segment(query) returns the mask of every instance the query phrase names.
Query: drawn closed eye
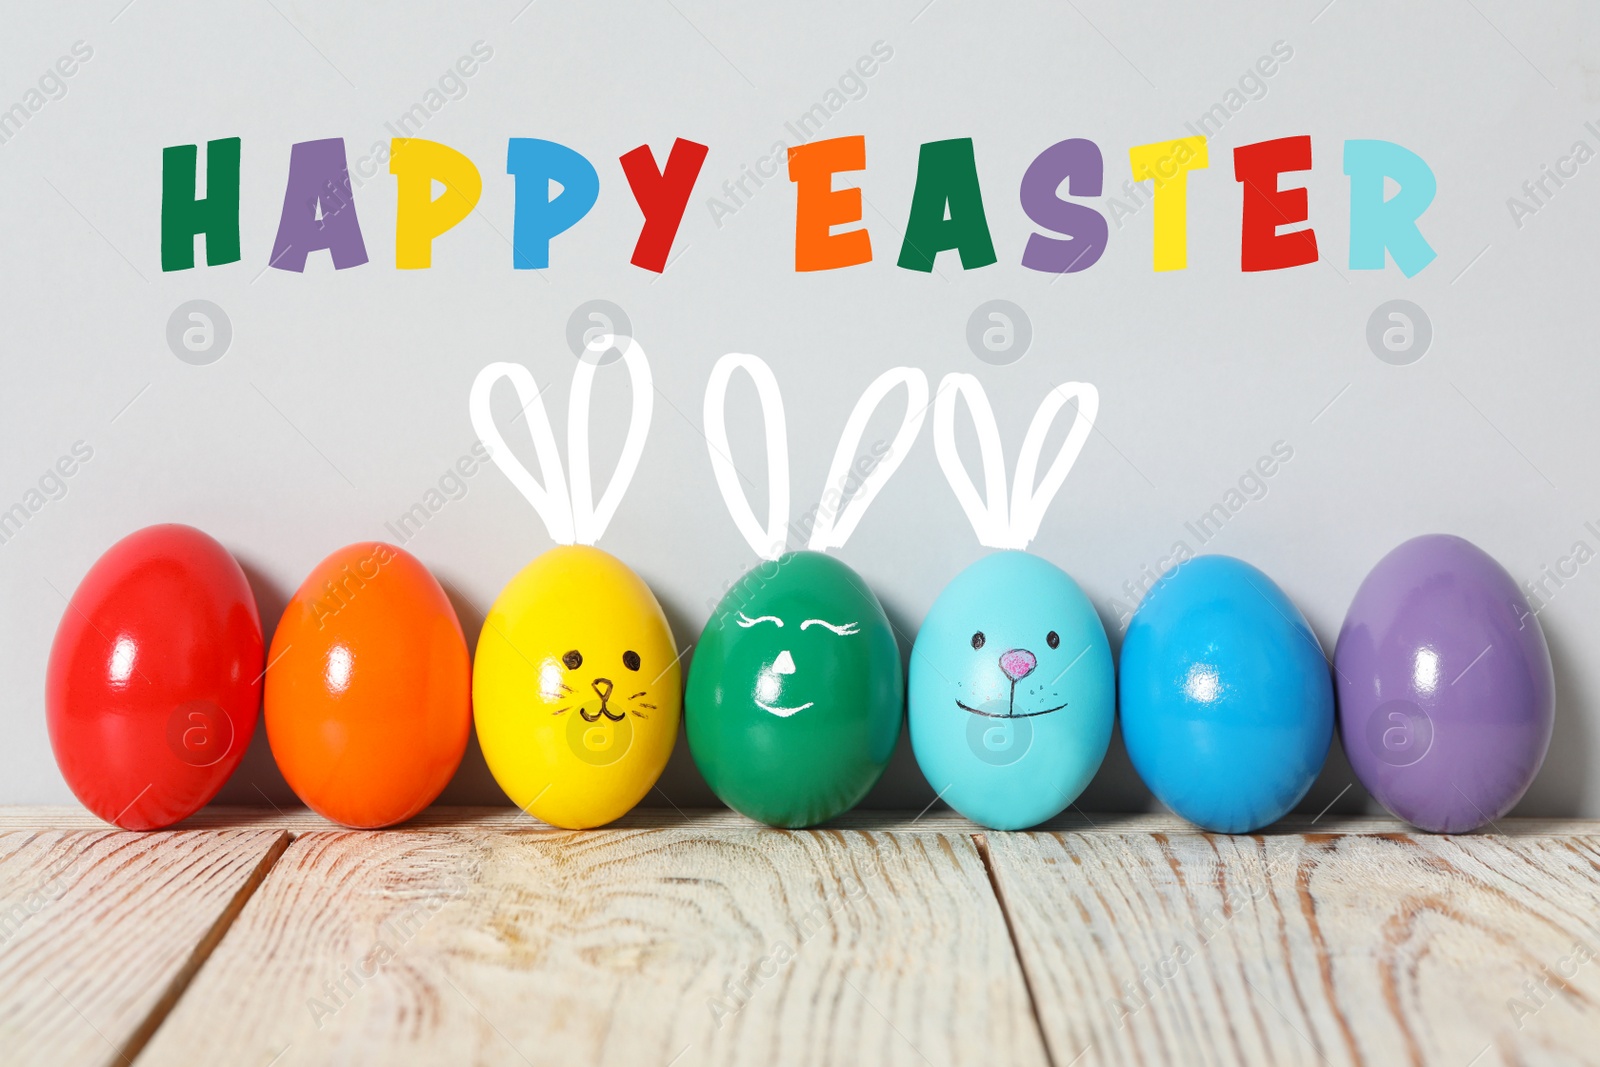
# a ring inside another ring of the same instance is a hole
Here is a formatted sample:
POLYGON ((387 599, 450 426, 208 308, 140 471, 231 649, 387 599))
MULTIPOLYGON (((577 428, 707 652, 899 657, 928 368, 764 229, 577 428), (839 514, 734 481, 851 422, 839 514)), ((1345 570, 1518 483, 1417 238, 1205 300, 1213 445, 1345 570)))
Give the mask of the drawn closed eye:
POLYGON ((771 615, 767 615, 751 618, 740 612, 737 621, 742 628, 749 628, 764 622, 770 622, 781 628, 784 624, 781 618, 771 615))
POLYGON ((808 619, 803 621, 800 627, 802 631, 814 625, 819 625, 828 629, 837 635, 846 636, 855 634, 859 632, 858 623, 854 621, 842 624, 834 624, 822 619, 808 619))

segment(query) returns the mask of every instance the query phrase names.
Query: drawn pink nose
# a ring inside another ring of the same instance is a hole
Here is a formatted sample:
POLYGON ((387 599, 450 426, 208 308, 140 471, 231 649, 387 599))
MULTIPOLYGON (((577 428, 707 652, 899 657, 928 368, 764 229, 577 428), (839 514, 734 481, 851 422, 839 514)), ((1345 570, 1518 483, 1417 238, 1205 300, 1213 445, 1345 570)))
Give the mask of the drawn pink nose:
POLYGON ((1014 681, 1018 681, 1030 674, 1035 668, 1037 664, 1036 657, 1030 652, 1024 649, 1012 649, 1002 654, 999 661, 1001 668, 1006 675, 1014 681))

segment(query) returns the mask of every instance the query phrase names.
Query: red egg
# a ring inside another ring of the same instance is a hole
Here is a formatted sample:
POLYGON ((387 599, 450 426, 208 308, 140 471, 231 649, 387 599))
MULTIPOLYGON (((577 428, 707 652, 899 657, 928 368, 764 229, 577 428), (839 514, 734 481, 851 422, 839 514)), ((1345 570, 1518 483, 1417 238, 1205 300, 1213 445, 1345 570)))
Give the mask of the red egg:
POLYGON ((257 606, 242 569, 224 547, 203 532, 185 525, 167 524, 142 528, 113 545, 91 568, 74 593, 58 627, 47 666, 46 705, 50 742, 63 777, 81 802, 101 818, 129 830, 160 829, 188 817, 211 800, 239 764, 254 733, 259 711, 264 650, 257 606))

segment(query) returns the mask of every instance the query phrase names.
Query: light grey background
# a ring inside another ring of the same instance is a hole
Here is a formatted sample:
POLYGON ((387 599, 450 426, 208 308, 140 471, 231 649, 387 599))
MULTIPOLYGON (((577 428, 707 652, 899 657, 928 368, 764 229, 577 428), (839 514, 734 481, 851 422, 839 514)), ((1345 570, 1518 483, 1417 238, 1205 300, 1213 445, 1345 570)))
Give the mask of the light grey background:
MULTIPOLYGON (((1599 517, 1594 306, 1600 162, 1591 162, 1518 228, 1505 202, 1580 139, 1600 148, 1600 13, 1585 3, 1336 0, 1267 5, 981 4, 968 0, 756 6, 661 0, 624 4, 390 4, 365 10, 286 0, 103 0, 92 5, 11 5, 0 41, 0 107, 20 98, 79 39, 94 55, 0 152, 1 508, 17 500, 80 439, 94 456, 0 553, 0 802, 70 802, 50 754, 42 708, 44 663, 64 598, 112 541, 150 522, 187 521, 221 539, 247 568, 269 629, 305 572, 338 545, 378 537, 472 446, 467 390, 490 360, 522 360, 551 391, 557 436, 564 441, 568 315, 584 301, 603 297, 627 309, 661 391, 645 460, 602 546, 631 563, 659 593, 682 644, 694 639, 719 591, 754 561, 718 497, 700 428, 703 387, 714 360, 731 349, 763 355, 781 380, 789 417, 796 511, 817 499, 844 418, 869 379, 894 364, 977 373, 994 402, 1011 464, 1037 402, 1054 382, 1086 379, 1101 390, 1100 422, 1032 547, 1077 577, 1120 637, 1114 600, 1181 537, 1278 440, 1294 457, 1206 547, 1258 564, 1297 601, 1329 649, 1357 583, 1387 549, 1416 533, 1450 530, 1475 540, 1522 582, 1559 560, 1599 517), (480 39, 494 55, 421 130, 473 158, 485 178, 480 211, 436 243, 431 271, 393 268, 394 184, 385 169, 355 192, 371 264, 336 274, 320 252, 303 276, 266 268, 293 142, 341 135, 354 163, 480 39), (1030 227, 1016 200, 1023 169, 1048 144, 1077 135, 1101 145, 1112 191, 1127 178, 1129 147, 1181 135, 1281 39, 1294 55, 1210 142, 1211 169, 1190 176, 1188 270, 1153 273, 1149 208, 1112 227, 1110 249, 1092 270, 1058 279, 1018 265, 1030 227), (794 187, 777 179, 717 226, 707 199, 770 149, 879 40, 894 52, 822 134, 865 134, 872 264, 812 275, 793 272, 794 187), (1348 270, 1348 194, 1340 157, 1347 137, 1397 140, 1429 161, 1440 189, 1423 225, 1439 259, 1418 276, 1348 270), (159 260, 161 148, 234 135, 243 137, 243 262, 164 275, 159 260), (921 141, 973 136, 999 264, 968 272, 947 252, 932 276, 895 267, 921 141), (1241 274, 1235 146, 1299 133, 1313 136, 1310 205, 1323 262, 1279 273, 1241 274), (602 175, 599 204, 554 247, 548 271, 511 270, 512 182, 503 169, 510 136, 547 137, 583 152, 602 175), (647 141, 661 158, 680 134, 711 147, 664 276, 628 265, 640 218, 616 157, 647 141), (1012 366, 986 366, 966 348, 967 316, 989 299, 1013 300, 1032 318, 1032 350, 1012 366), (1398 297, 1424 308, 1435 329, 1431 352, 1409 367, 1379 361, 1364 340, 1372 309, 1398 297), (182 363, 165 342, 167 316, 191 299, 214 300, 232 319, 232 348, 211 366, 182 363)), ((928 430, 840 555, 872 582, 903 635, 911 636, 945 581, 982 552, 937 467, 928 430)), ((1561 696, 1554 745, 1521 813, 1600 815, 1595 697, 1600 678, 1600 564, 1568 581, 1542 612, 1561 696)), ((490 468, 407 545, 454 589, 469 634, 506 580, 550 542, 530 507, 490 468)), ((1151 806, 1118 743, 1082 804, 1091 811, 1151 806)), ((292 803, 260 734, 223 800, 292 803)), ((905 745, 870 803, 919 809, 932 798, 905 745)), ((653 804, 711 801, 681 743, 653 804)), ((474 747, 445 801, 503 802, 474 747)), ((1319 811, 1353 780, 1337 750, 1304 807, 1319 811)), ((596 401, 615 416, 627 406, 625 372, 601 369, 596 401)), ((733 420, 741 468, 763 471, 757 425, 733 420)), ((596 417, 597 465, 609 471, 621 425, 596 417)), ((1345 811, 1369 806, 1358 785, 1337 801, 1345 811)))

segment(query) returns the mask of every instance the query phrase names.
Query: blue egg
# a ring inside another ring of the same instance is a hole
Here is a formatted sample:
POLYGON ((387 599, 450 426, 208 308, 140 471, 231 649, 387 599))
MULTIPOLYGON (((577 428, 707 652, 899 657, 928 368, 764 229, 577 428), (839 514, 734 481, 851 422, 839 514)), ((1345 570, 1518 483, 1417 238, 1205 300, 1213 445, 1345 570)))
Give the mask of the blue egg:
POLYGON ((1237 559, 1215 555, 1191 559, 1168 571, 1146 596, 1131 620, 1122 648, 1120 671, 1122 730, 1129 756, 1147 786, 1172 811, 1203 828, 1228 833, 1249 832, 1276 821, 1304 797, 1325 762, 1334 726, 1334 699, 1329 667, 1320 645, 1298 609, 1265 573, 1237 559))
POLYGON ((995 830, 1020 829, 1045 821, 1070 805, 1090 781, 1106 753, 1115 719, 1115 677, 1108 637, 1091 603, 1071 577, 1048 561, 1021 551, 1003 551, 978 560, 949 583, 932 606, 917 637, 911 657, 908 694, 910 736, 916 759, 929 784, 952 808, 973 821, 995 830))

